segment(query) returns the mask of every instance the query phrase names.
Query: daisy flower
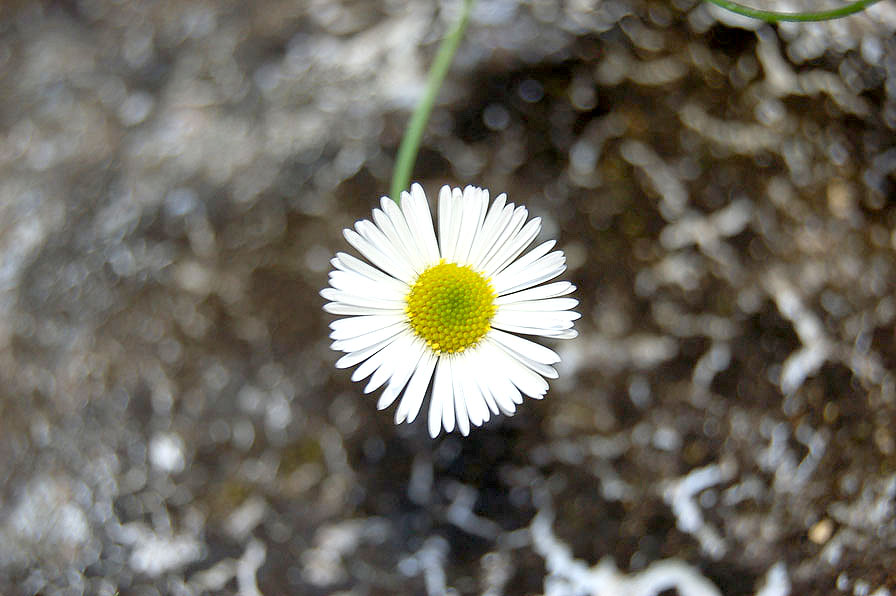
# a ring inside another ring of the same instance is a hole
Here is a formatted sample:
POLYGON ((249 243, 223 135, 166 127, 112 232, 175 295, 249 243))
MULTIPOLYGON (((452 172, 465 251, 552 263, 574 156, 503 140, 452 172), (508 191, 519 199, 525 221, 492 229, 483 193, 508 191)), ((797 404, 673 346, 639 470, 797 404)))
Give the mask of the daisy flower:
POLYGON ((410 192, 402 192, 400 206, 386 196, 373 212, 373 221, 361 220, 343 232, 347 240, 370 264, 346 253, 337 253, 329 277, 330 287, 321 291, 327 312, 345 317, 331 322, 332 349, 346 353, 335 363, 339 369, 359 365, 351 377, 354 382, 371 377, 363 392, 370 393, 385 385, 376 407, 386 409, 401 395, 395 414, 395 423, 415 421, 431 384, 427 427, 432 438, 458 428, 463 435, 498 414, 512 415, 525 396, 541 400, 549 388, 546 379, 558 377, 553 365, 561 360, 555 352, 520 335, 573 339, 577 300, 565 297, 576 289, 567 281, 544 284, 566 270, 563 251, 552 251, 555 241, 544 242, 521 257, 541 229, 540 217, 527 222, 528 210, 507 202, 503 193, 489 204, 489 191, 467 185, 465 189, 442 187, 439 194, 437 239, 427 199, 419 183, 413 185, 410 192))

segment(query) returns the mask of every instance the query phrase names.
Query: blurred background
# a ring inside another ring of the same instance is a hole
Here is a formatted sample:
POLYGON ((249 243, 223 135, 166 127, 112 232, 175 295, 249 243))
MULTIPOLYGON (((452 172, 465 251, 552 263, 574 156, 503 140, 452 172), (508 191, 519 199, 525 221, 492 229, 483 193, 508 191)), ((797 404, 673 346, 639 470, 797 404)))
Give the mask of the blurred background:
MULTIPOLYGON (((888 0, 848 19, 828 23, 764 25, 688 0, 480 0, 427 130, 414 176, 433 198, 441 184, 477 184, 527 206, 566 252, 582 313, 577 340, 552 343, 564 360, 546 400, 526 402, 514 418, 497 418, 470 435, 429 439, 424 422, 399 427, 334 364, 320 295, 333 253, 348 249, 340 230, 365 217, 388 188, 394 156, 439 40, 460 14, 457 0, 273 0, 262 2, 64 0, 3 3, 0 13, 0 591, 5 595, 309 594, 822 595, 888 596, 896 592, 896 335, 896 7, 888 0)), ((779 10, 818 9, 815 2, 765 3, 779 10)))

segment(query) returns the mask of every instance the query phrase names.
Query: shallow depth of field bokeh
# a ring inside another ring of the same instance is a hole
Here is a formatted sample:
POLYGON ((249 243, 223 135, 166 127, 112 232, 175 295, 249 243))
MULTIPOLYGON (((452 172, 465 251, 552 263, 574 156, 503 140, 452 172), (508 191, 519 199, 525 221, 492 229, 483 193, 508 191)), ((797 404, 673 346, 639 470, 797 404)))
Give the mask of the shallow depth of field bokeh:
MULTIPOLYGON (((459 15, 459 1, 400 0, 145 1, 4 2, 0 18, 0 594, 23 594, 358 594, 615 595, 627 585, 632 594, 886 596, 896 593, 896 36, 896 5, 887 0, 854 17, 830 23, 766 26, 687 0, 480 0, 424 137, 414 176, 433 198, 442 184, 483 186, 529 208, 566 253, 582 314, 577 340, 549 343, 564 358, 548 396, 463 437, 428 438, 425 420, 399 427, 334 364, 321 297, 333 253, 348 249, 340 230, 368 214, 388 188, 394 156, 439 40, 459 15)), ((812 8, 815 2, 769 2, 766 8, 812 8)))

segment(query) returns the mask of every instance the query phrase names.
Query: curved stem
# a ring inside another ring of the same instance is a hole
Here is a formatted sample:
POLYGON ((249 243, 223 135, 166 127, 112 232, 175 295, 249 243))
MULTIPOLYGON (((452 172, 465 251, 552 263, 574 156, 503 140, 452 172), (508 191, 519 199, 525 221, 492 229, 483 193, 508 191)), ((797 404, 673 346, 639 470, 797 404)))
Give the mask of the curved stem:
POLYGON ((716 5, 737 14, 773 23, 783 21, 808 22, 831 20, 844 17, 861 11, 880 0, 858 0, 839 8, 817 12, 797 13, 785 13, 755 9, 727 0, 706 0, 716 5))
POLYGON ((423 96, 415 109, 400 145, 392 178, 390 196, 398 203, 401 192, 409 187, 410 179, 424 130, 434 104, 438 92, 446 75, 466 28, 474 0, 464 0, 461 17, 456 27, 442 41, 430 70, 423 96))

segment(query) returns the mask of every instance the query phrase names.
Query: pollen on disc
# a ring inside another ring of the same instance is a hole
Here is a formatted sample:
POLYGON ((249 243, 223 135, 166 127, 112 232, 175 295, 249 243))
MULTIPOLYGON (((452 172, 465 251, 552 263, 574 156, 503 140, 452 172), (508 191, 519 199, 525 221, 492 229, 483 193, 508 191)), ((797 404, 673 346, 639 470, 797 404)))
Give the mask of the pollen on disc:
POLYGON ((488 280, 470 267, 442 262, 426 270, 417 278, 406 298, 406 311, 411 328, 435 353, 458 353, 477 344, 489 330, 491 320, 496 310, 494 302, 496 294, 488 280))

